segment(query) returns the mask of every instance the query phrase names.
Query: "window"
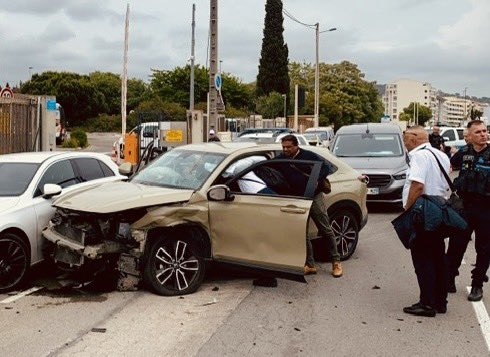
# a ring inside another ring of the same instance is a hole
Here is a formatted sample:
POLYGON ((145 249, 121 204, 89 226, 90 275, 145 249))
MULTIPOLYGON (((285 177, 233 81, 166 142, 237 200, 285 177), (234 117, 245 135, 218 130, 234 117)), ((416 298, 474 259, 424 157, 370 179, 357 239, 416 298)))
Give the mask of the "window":
POLYGON ((34 196, 35 197, 42 195, 44 186, 46 184, 55 184, 59 185, 63 188, 76 184, 80 182, 76 176, 70 160, 63 160, 55 163, 48 168, 41 178, 37 186, 34 196))
POLYGON ((392 157, 404 155, 401 141, 399 135, 395 134, 359 133, 361 134, 346 134, 338 135, 331 153, 338 157, 392 157))
POLYGON ((114 172, 104 163, 101 161, 99 161, 99 163, 101 167, 105 177, 115 176, 114 172))
POLYGON ((74 160, 74 161, 79 173, 80 173, 80 177, 84 182, 96 179, 105 177, 106 176, 100 165, 98 160, 91 158, 78 158, 74 160))
POLYGON ((448 139, 445 141, 452 141, 456 140, 454 131, 450 129, 443 132, 442 136, 446 139, 448 139))
POLYGON ((0 196, 20 196, 26 190, 39 167, 39 164, 33 163, 17 163, 13 162, 11 163, 5 162, 0 164, 0 196))
POLYGON ((461 129, 458 129, 457 131, 459 139, 462 140, 464 140, 464 136, 463 131, 465 130, 461 129))

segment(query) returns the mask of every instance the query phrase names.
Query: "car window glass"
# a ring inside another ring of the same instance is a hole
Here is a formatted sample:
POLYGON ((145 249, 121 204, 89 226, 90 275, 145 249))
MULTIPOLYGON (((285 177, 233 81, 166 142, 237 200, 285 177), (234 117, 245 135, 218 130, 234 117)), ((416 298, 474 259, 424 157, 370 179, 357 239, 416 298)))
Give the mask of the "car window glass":
POLYGON ((460 140, 464 140, 464 137, 463 130, 459 130, 458 128, 457 133, 458 131, 458 136, 460 140))
POLYGON ((313 164, 286 162, 280 162, 273 160, 268 160, 253 166, 252 170, 241 171, 240 174, 232 179, 227 183, 231 191, 237 194, 245 193, 246 194, 271 195, 304 197, 309 177, 313 167, 313 164))
POLYGON ((0 196, 18 196, 25 192, 40 165, 35 163, 0 163, 0 196))
POLYGON ((100 165, 98 160, 91 158, 78 158, 74 160, 79 172, 82 181, 88 181, 100 178, 105 177, 105 175, 100 165))
POLYGON ((447 141, 452 141, 456 140, 455 135, 453 130, 446 130, 442 135, 442 136, 447 138, 449 140, 447 141))
POLYGON ((339 157, 391 157, 403 155, 403 151, 400 136, 396 134, 344 134, 337 137, 332 150, 333 154, 339 157))
POLYGON ((99 163, 101 167, 105 177, 115 176, 115 173, 103 162, 98 160, 99 163))
POLYGON ((42 194, 44 185, 47 184, 55 184, 59 185, 64 188, 80 182, 76 176, 71 163, 70 160, 62 160, 64 161, 57 162, 51 165, 45 172, 42 176, 38 184, 35 192, 34 197, 36 197, 42 194))
POLYGON ((174 149, 167 152, 162 155, 136 174, 131 180, 132 182, 163 187, 170 187, 192 189, 197 189, 202 186, 215 169, 222 161, 225 157, 225 155, 217 153, 194 151, 188 150, 174 149))

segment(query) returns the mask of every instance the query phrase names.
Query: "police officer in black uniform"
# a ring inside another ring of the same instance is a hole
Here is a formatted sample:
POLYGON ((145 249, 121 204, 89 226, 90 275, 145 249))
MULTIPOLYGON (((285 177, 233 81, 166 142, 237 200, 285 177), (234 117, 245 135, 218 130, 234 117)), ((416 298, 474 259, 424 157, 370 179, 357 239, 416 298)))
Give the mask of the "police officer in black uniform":
POLYGON ((432 128, 432 132, 433 133, 429 134, 429 141, 432 147, 433 147, 444 152, 445 152, 445 143, 444 139, 440 134, 440 129, 437 125, 432 128))
POLYGON ((447 258, 449 278, 448 288, 449 292, 456 292, 454 279, 458 274, 458 270, 472 233, 475 232, 476 264, 472 272, 472 288, 467 300, 474 301, 482 300, 483 293, 483 282, 487 280, 486 273, 490 263, 490 147, 487 143, 488 134, 485 124, 480 120, 473 120, 467 124, 469 144, 458 151, 451 159, 451 164, 453 168, 461 170, 454 182, 458 195, 463 198, 465 219, 468 223, 468 229, 463 236, 450 238, 447 254, 447 258))

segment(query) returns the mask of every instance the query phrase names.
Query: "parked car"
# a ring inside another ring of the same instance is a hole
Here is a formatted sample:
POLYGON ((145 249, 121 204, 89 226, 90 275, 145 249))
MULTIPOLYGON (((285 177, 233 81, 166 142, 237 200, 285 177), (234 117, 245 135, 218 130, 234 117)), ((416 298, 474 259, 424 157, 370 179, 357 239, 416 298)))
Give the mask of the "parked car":
MULTIPOLYGON (((281 172, 285 165, 292 165, 292 160, 270 160, 283 151, 279 144, 261 145, 248 142, 229 142, 185 145, 166 152, 126 182, 107 183, 89 190, 78 190, 65 195, 56 200, 57 213, 43 233, 44 237, 56 245, 53 257, 59 264, 91 270, 104 269, 110 264, 116 265, 120 271, 118 285, 127 289, 143 280, 152 290, 161 295, 178 295, 191 293, 197 290, 203 280, 206 259, 274 273, 275 276, 302 281, 306 250, 305 237, 308 231, 315 238, 319 232, 308 219, 320 163, 295 160, 294 164, 311 173, 302 196, 293 196, 285 187, 289 184, 286 177, 282 186, 267 182, 275 193, 249 193, 241 191, 238 181, 251 172, 270 171, 281 172), (251 165, 236 172, 237 162, 248 158, 259 158, 251 161, 251 165)), ((357 172, 322 148, 310 148, 330 162, 334 173, 329 177, 333 190, 327 197, 327 206, 342 259, 350 258, 357 246, 359 231, 367 222, 366 185, 357 172)), ((130 174, 131 165, 123 164, 119 171, 130 174)))
POLYGON ((406 171, 408 167, 408 156, 403 144, 402 134, 398 125, 386 123, 369 123, 365 124, 357 124, 340 127, 330 148, 333 154, 369 178, 367 196, 367 202, 402 203, 402 192, 406 177, 406 171))
POLYGON ((310 145, 327 147, 328 148, 333 139, 335 135, 332 127, 313 127, 311 128, 307 128, 304 133, 307 137, 309 141, 310 145))
MULTIPOLYGON (((458 127, 456 128, 452 127, 448 127, 440 126, 440 135, 444 138, 446 149, 448 154, 454 153, 462 147, 466 145, 466 141, 464 139, 464 127, 458 127)), ((432 128, 426 128, 429 134, 432 132, 432 128)))
POLYGON ((17 287, 23 282, 30 267, 43 261, 43 241, 41 231, 48 223, 56 210, 51 205, 51 197, 62 193, 66 193, 77 187, 86 189, 88 185, 122 179, 125 177, 118 173, 118 168, 107 155, 82 152, 35 152, 27 153, 8 154, 0 156, 0 292, 8 291, 17 287))
POLYGON ((276 135, 272 133, 256 133, 254 134, 247 134, 240 137, 235 138, 234 142, 255 142, 261 144, 280 143, 282 138, 287 135, 293 135, 297 138, 299 146, 308 146, 309 144, 307 140, 304 135, 295 133, 283 133, 276 135))
POLYGON ((240 137, 244 135, 255 134, 273 134, 273 136, 276 136, 282 133, 294 133, 295 131, 294 129, 282 127, 282 128, 273 127, 275 128, 247 128, 242 131, 242 132, 238 133, 237 137, 240 137))

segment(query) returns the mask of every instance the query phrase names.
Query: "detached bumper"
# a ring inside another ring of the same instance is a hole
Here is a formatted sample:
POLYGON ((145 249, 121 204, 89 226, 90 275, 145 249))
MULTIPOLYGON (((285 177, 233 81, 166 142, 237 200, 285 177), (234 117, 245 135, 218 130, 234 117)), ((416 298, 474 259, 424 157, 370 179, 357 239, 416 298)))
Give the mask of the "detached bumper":
POLYGON ((55 231, 55 230, 51 223, 42 232, 43 237, 49 241, 55 244, 55 248, 54 257, 55 261, 66 263, 66 264, 79 266, 83 265, 85 258, 92 260, 98 259, 107 254, 121 253, 127 250, 127 246, 125 244, 113 241, 103 241, 102 243, 86 246, 78 242, 76 242, 66 237, 55 231))

